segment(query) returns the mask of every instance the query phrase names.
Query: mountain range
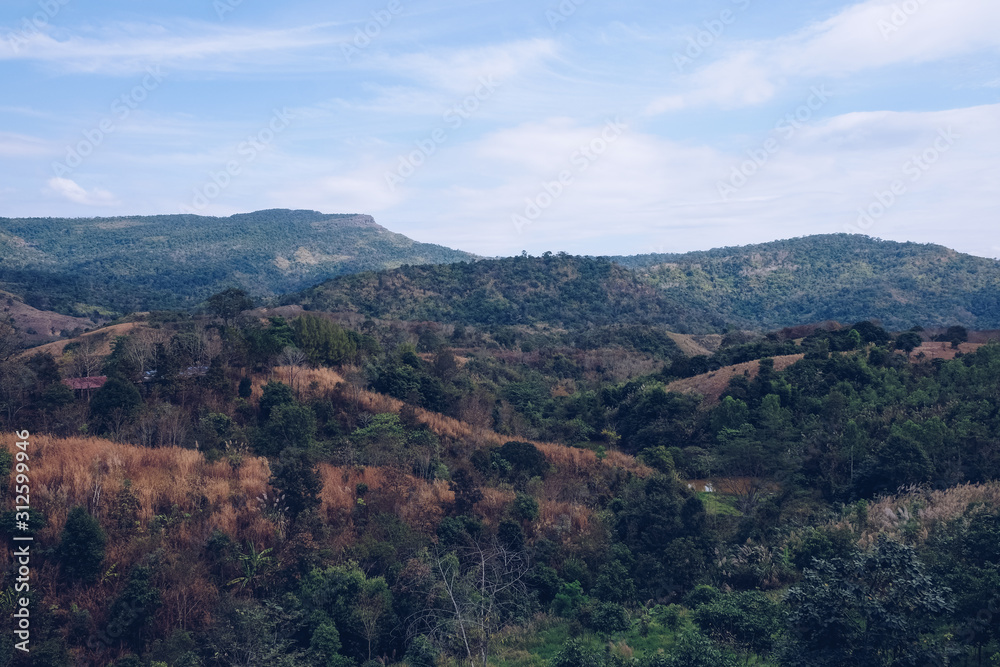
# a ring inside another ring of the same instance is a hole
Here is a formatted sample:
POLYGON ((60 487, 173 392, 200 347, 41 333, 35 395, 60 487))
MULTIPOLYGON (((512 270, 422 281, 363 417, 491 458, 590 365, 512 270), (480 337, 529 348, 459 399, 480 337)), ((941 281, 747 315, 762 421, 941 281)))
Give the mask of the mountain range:
POLYGON ((21 219, 0 218, 0 287, 34 308, 72 316, 106 319, 132 311, 193 308, 224 287, 238 286, 263 303, 299 304, 312 309, 351 311, 382 318, 476 323, 487 326, 545 324, 570 328, 612 324, 659 325, 681 333, 709 333, 732 327, 766 330, 831 320, 849 323, 873 318, 891 329, 960 325, 974 329, 1000 329, 1000 262, 960 253, 938 245, 895 242, 848 234, 816 235, 755 245, 686 253, 607 257, 581 257, 556 254, 489 259, 438 245, 417 242, 383 228, 371 216, 298 210, 269 210, 221 218, 186 215, 76 219, 37 218, 21 219))

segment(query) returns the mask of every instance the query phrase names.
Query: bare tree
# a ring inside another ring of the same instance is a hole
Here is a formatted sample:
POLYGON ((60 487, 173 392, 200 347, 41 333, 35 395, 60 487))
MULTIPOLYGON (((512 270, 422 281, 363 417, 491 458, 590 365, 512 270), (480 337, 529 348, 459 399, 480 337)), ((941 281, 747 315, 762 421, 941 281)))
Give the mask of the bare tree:
POLYGON ((462 646, 466 659, 486 666, 494 638, 498 632, 511 623, 527 599, 526 577, 529 565, 526 554, 509 548, 494 537, 484 541, 471 540, 468 546, 452 552, 428 554, 426 571, 427 607, 414 617, 413 630, 427 634, 431 640, 443 645, 454 645, 455 639, 462 646))
POLYGON ((288 371, 289 385, 297 393, 295 385, 295 380, 301 369, 301 366, 307 361, 307 355, 301 350, 292 346, 287 346, 281 353, 278 360, 280 365, 287 367, 288 371))
POLYGON ((102 337, 95 335, 89 335, 81 338, 78 345, 73 351, 72 366, 74 374, 80 377, 89 377, 94 376, 100 367, 101 363, 101 347, 102 337))

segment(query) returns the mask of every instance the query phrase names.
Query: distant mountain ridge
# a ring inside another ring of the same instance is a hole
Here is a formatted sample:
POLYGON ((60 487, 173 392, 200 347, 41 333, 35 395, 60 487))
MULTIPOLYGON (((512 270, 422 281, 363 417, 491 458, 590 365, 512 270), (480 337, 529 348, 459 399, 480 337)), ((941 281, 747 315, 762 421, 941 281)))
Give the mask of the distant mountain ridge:
POLYGON ((357 311, 374 317, 479 323, 485 325, 546 323, 558 326, 585 327, 592 324, 657 324, 685 334, 718 331, 727 325, 768 330, 833 319, 846 323, 875 319, 892 329, 959 325, 981 329, 1000 328, 1000 262, 959 253, 941 246, 891 242, 855 235, 839 234, 806 237, 751 246, 682 254, 600 258, 557 255, 481 260, 473 264, 418 267, 339 277, 298 294, 285 297, 282 301, 319 309, 357 311))
POLYGON ((135 216, 107 218, 0 218, 0 287, 21 296, 32 306, 86 317, 94 313, 190 307, 224 287, 238 285, 257 297, 269 297, 301 289, 337 275, 416 264, 448 263, 476 259, 475 255, 437 245, 417 242, 379 226, 371 216, 355 214, 326 214, 315 211, 276 209, 219 218, 189 215, 135 216))
POLYGON ((889 328, 902 329, 917 325, 928 327, 958 324, 975 329, 992 329, 1000 325, 1000 261, 967 255, 939 245, 886 241, 857 234, 817 235, 748 246, 724 248, 698 252, 610 258, 613 262, 636 271, 639 276, 688 308, 704 309, 733 324, 770 329, 829 320, 849 323, 873 317, 889 328))

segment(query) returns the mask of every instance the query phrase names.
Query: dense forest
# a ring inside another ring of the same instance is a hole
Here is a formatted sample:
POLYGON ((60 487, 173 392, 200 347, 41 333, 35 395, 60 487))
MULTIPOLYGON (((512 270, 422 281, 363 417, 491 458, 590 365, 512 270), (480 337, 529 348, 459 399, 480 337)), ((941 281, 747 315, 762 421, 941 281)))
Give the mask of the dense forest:
POLYGON ((903 329, 918 324, 925 326, 947 326, 955 324, 981 329, 1000 329, 1000 261, 967 255, 937 245, 884 241, 860 235, 838 234, 812 236, 743 247, 671 255, 659 254, 612 258, 615 262, 638 271, 647 281, 667 291, 672 297, 687 306, 715 313, 727 322, 757 328, 770 329, 828 320, 852 322, 877 317, 889 328, 903 329))
POLYGON ((335 275, 414 264, 471 260, 475 256, 432 244, 418 243, 382 228, 367 215, 331 215, 310 211, 270 210, 221 218, 192 215, 137 216, 124 218, 60 219, 54 218, 0 219, 0 288, 23 297, 30 306, 76 316, 120 315, 133 311, 194 306, 215 292, 235 284, 259 298, 304 288, 335 275))
POLYGON ((547 253, 540 257, 520 257, 436 266, 408 266, 392 271, 340 276, 298 294, 289 294, 280 300, 320 310, 349 310, 373 317, 492 324, 555 323, 565 325, 620 323, 660 325, 681 333, 715 333, 727 326, 765 331, 830 320, 848 322, 876 319, 889 328, 964 326, 979 329, 1000 329, 1000 266, 996 261, 960 254, 938 246, 889 242, 847 234, 809 237, 735 249, 720 249, 702 253, 603 258, 587 258, 547 253))
MULTIPOLYGON (((5 512, 18 474, 14 431, 31 431, 32 532, 38 557, 32 572, 32 652, 29 660, 0 634, 0 665, 113 665, 124 667, 264 665, 355 666, 640 667, 990 665, 1000 660, 1000 482, 1000 345, 959 324, 927 331, 916 320, 894 331, 866 319, 764 332, 723 325, 614 262, 550 255, 432 267, 412 267, 335 279, 282 306, 259 310, 243 290, 227 289, 206 300, 207 312, 159 311, 127 317, 68 342, 19 351, 14 328, 0 325, 0 476, 5 512), (687 320, 693 331, 721 330, 716 344, 662 326, 687 320), (726 379, 715 396, 678 388, 686 383, 726 379), (106 376, 99 389, 72 389, 64 378, 106 376)), ((4 516, 0 601, 5 617, 15 606, 11 516, 4 516)))

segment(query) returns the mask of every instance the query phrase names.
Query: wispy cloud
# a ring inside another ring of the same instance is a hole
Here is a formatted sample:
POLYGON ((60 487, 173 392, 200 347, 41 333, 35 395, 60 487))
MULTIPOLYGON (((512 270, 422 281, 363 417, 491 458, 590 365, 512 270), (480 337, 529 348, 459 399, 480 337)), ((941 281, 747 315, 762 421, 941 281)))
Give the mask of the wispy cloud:
POLYGON ((88 191, 71 179, 61 178, 53 178, 48 181, 48 188, 55 194, 72 202, 86 206, 96 206, 103 207, 114 206, 120 203, 113 194, 106 190, 99 188, 95 188, 88 191))
MULTIPOLYGON (((174 69, 186 69, 206 71, 231 71, 242 66, 273 67, 287 61, 288 55, 322 47, 331 47, 350 40, 346 32, 334 30, 336 24, 326 23, 290 29, 267 29, 233 28, 203 23, 185 22, 169 28, 154 24, 114 24, 95 31, 77 31, 62 39, 49 32, 37 32, 23 37, 22 42, 15 44, 7 40, 0 40, 0 60, 25 60, 46 63, 68 72, 128 75, 144 71, 151 61, 174 69)), ((332 54, 324 59, 334 60, 332 54)))
POLYGON ((727 51, 717 45, 724 56, 677 80, 678 91, 656 97, 645 109, 651 115, 688 108, 710 105, 733 108, 757 105, 770 100, 782 84, 797 78, 841 77, 868 70, 901 65, 916 65, 981 52, 1000 53, 1000 5, 992 0, 950 0, 946 2, 918 2, 902 3, 889 0, 869 0, 848 7, 830 18, 811 25, 791 35, 764 41, 732 43, 727 51))

